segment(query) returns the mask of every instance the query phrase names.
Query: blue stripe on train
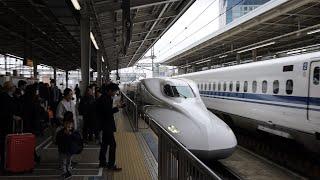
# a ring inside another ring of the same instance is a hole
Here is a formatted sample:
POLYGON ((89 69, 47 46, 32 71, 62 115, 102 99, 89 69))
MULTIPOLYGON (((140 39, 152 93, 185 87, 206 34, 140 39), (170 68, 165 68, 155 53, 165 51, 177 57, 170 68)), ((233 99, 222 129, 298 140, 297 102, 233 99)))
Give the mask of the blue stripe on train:
MULTIPOLYGON (((320 106, 320 98, 310 97, 311 98, 298 96, 293 96, 273 95, 260 94, 244 93, 224 92, 204 91, 200 91, 201 96, 202 95, 208 95, 223 96, 219 98, 226 99, 222 97, 233 97, 246 99, 257 100, 287 103, 297 104, 308 105, 308 99, 310 105, 320 106)), ((271 103, 261 102, 255 102, 237 99, 236 101, 240 101, 256 103, 280 106, 296 108, 302 109, 306 109, 307 108, 303 108, 294 106, 283 105, 271 103)))

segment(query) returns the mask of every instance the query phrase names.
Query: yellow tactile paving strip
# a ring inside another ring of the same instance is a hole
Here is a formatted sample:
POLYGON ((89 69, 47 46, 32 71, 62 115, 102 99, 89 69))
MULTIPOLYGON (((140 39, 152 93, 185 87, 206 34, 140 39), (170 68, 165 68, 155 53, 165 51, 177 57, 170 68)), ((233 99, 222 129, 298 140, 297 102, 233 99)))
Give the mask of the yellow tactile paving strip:
POLYGON ((130 132, 119 132, 115 133, 116 142, 117 142, 116 162, 118 166, 122 167, 122 171, 118 172, 112 172, 105 170, 104 173, 104 177, 107 177, 107 179, 120 180, 147 180, 151 179, 151 177, 144 162, 144 159, 140 149, 139 146, 138 142, 134 133, 130 132))

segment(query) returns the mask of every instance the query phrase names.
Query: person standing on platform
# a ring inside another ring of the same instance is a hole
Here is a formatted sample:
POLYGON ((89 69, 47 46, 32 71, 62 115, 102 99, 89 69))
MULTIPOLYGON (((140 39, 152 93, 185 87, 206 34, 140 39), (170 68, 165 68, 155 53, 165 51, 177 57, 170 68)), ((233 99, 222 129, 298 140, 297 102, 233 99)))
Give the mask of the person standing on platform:
POLYGON ((79 102, 81 94, 80 89, 78 84, 76 84, 76 86, 74 90, 76 95, 76 102, 79 102))
POLYGON ((70 88, 66 88, 64 91, 63 95, 64 95, 63 99, 60 102, 57 107, 56 113, 56 117, 59 121, 61 124, 64 117, 64 112, 65 114, 68 110, 69 111, 73 113, 74 127, 75 130, 78 130, 79 126, 78 120, 76 114, 75 105, 73 101, 72 102, 73 94, 73 93, 71 89, 70 88))
POLYGON ((123 169, 115 165, 116 149, 116 143, 114 135, 114 132, 116 132, 116 127, 114 119, 113 114, 119 111, 119 107, 120 108, 124 107, 124 104, 118 105, 116 106, 118 107, 113 107, 113 97, 115 96, 116 92, 120 90, 117 84, 111 83, 110 84, 106 86, 106 93, 101 96, 98 100, 97 105, 97 115, 100 122, 101 120, 102 136, 102 141, 100 149, 99 159, 100 163, 99 162, 99 167, 106 167, 110 170, 119 171, 123 169), (109 146, 109 158, 107 163, 106 161, 106 155, 107 147, 109 146))
POLYGON ((4 158, 5 160, 5 140, 7 134, 12 133, 13 126, 13 122, 16 121, 22 121, 22 117, 18 116, 17 104, 15 103, 13 95, 16 89, 12 82, 8 81, 4 83, 3 87, 3 91, 0 95, 0 173, 4 171, 4 167, 5 163, 4 158))
POLYGON ((60 92, 61 93, 59 89, 56 85, 56 81, 53 79, 51 79, 50 83, 51 87, 50 85, 49 101, 49 105, 51 110, 52 110, 54 117, 53 116, 54 122, 54 124, 58 126, 60 125, 56 117, 56 110, 61 98, 60 92))
POLYGON ((93 136, 94 132, 94 122, 95 122, 94 118, 95 104, 95 100, 93 94, 92 88, 89 85, 86 90, 85 96, 82 97, 78 108, 80 116, 81 115, 83 115, 83 138, 85 142, 85 144, 88 144, 88 141, 92 141, 93 136))

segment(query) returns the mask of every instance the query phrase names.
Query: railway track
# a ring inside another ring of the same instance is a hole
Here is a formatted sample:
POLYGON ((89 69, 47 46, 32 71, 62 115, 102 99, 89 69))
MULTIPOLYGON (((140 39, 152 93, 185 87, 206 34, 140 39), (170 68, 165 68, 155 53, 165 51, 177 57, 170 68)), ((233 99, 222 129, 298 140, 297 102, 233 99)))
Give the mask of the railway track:
POLYGON ((304 148, 300 145, 296 143, 286 139, 271 135, 263 133, 263 132, 258 133, 248 132, 244 130, 238 128, 233 130, 237 136, 238 144, 244 148, 250 151, 271 161, 276 164, 284 167, 296 173, 313 180, 320 179, 320 159, 319 155, 309 152, 304 148))
POLYGON ((218 161, 212 161, 214 162, 210 162, 206 163, 208 167, 210 167, 221 179, 226 180, 244 180, 240 175, 227 166, 222 163, 218 161))

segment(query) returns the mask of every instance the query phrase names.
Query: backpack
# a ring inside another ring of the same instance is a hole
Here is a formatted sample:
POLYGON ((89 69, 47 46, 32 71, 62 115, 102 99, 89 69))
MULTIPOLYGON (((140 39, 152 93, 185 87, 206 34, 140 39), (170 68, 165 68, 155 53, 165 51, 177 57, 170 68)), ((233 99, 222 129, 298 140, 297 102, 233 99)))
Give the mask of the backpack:
POLYGON ((73 154, 80 154, 82 151, 84 146, 83 143, 83 139, 80 133, 78 132, 80 131, 74 131, 72 134, 72 142, 70 144, 70 150, 69 148, 70 152, 68 153, 73 154))

